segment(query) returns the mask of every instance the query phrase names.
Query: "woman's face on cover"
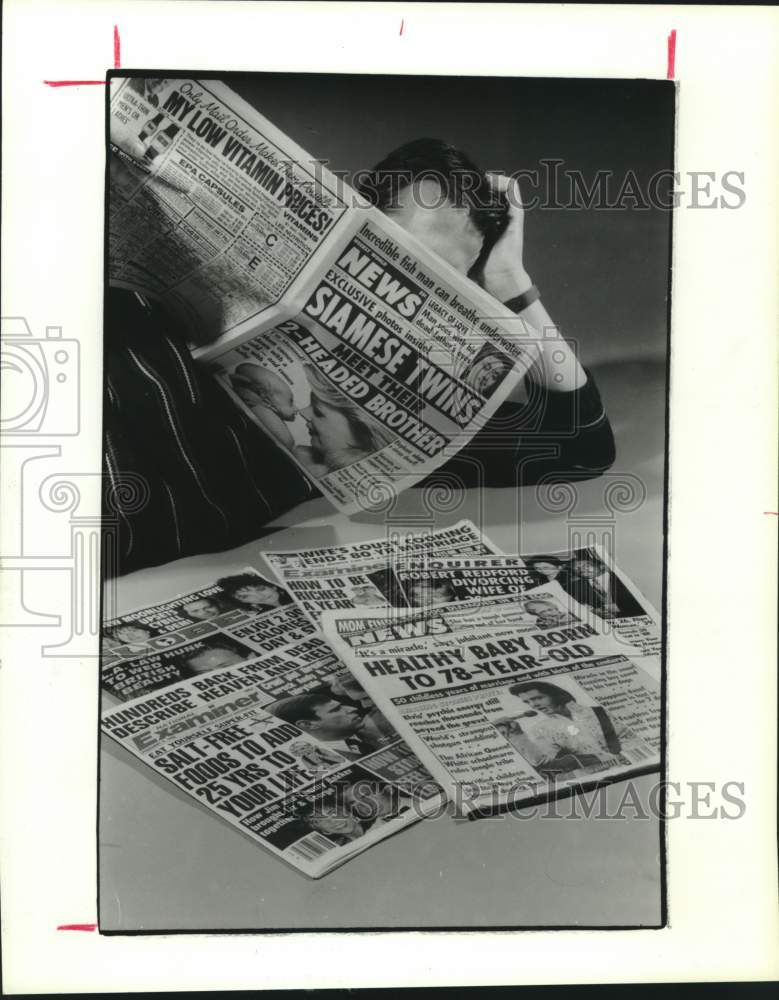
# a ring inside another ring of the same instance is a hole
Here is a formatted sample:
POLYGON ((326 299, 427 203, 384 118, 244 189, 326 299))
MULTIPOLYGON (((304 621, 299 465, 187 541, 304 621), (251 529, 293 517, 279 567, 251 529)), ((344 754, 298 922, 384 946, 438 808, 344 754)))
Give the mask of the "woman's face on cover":
POLYGON ((310 405, 302 410, 301 414, 307 422, 312 449, 323 454, 340 452, 344 449, 358 447, 358 443, 355 439, 349 419, 344 412, 322 401, 312 392, 310 399, 310 405))
POLYGON ((469 210, 466 206, 458 207, 446 198, 438 181, 432 178, 424 178, 400 191, 397 201, 398 207, 387 212, 395 221, 429 248, 441 256, 460 272, 466 274, 476 261, 482 248, 483 238, 473 221, 469 210))
POLYGON ((278 600, 278 593, 275 588, 269 585, 260 583, 242 586, 235 591, 235 598, 242 603, 249 605, 276 604, 278 600))

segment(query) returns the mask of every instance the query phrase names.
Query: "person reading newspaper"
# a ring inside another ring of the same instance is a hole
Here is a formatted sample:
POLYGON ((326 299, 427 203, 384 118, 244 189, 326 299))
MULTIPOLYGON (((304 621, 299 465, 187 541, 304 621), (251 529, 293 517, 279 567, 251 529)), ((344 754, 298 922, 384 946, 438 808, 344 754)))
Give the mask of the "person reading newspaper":
MULTIPOLYGON (((193 339, 164 309, 133 292, 111 286, 108 293, 105 328, 104 460, 108 510, 118 509, 117 571, 122 573, 196 553, 230 548, 259 536, 262 525, 318 493, 311 481, 282 449, 291 416, 288 397, 261 371, 240 371, 240 390, 263 417, 257 424, 241 411, 213 375, 193 360, 186 345, 193 339), (125 503, 119 482, 128 474, 144 484, 142 500, 125 503)), ((583 368, 543 307, 525 266, 524 214, 516 181, 483 173, 466 154, 442 142, 424 138, 393 151, 363 181, 361 193, 439 255, 544 334, 540 359, 524 381, 525 399, 507 399, 464 448, 444 465, 461 486, 514 486, 538 482, 541 477, 577 479, 599 475, 615 458, 613 435, 592 376, 583 368)), ((325 395, 312 377, 310 406, 302 416, 309 422, 311 470, 332 469, 362 451, 374 429, 358 423, 354 415, 325 395)), ((498 358, 487 355, 468 373, 483 393, 502 376, 498 358)), ((121 149, 122 136, 111 136, 121 149)), ((124 155, 139 155, 132 147, 124 155)))

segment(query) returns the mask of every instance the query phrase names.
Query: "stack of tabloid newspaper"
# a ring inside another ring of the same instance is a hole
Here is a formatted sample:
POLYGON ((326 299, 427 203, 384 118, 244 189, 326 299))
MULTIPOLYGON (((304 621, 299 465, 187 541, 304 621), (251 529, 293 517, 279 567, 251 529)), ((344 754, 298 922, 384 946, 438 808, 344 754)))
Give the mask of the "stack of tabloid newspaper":
POLYGON ((503 555, 467 520, 446 529, 326 548, 262 553, 283 587, 251 568, 242 568, 199 590, 105 623, 103 657, 104 731, 165 777, 304 873, 317 878, 404 826, 442 809, 470 816, 519 805, 568 789, 660 766, 660 621, 654 609, 602 552, 592 549, 521 557, 503 555))

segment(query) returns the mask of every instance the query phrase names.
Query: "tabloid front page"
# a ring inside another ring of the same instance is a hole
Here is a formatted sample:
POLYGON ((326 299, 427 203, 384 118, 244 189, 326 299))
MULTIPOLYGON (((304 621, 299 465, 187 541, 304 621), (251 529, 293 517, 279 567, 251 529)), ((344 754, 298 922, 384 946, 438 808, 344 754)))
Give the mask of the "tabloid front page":
POLYGON ((391 533, 383 538, 313 549, 269 551, 262 553, 265 560, 301 609, 315 625, 319 626, 322 613, 327 610, 366 607, 377 609, 411 606, 398 584, 395 572, 396 566, 413 558, 430 560, 448 555, 461 556, 498 553, 498 549, 471 521, 462 520, 448 528, 416 533, 391 533))
POLYGON ((299 870, 315 879, 441 804, 440 789, 285 591, 249 567, 206 587, 105 623, 102 680, 106 704, 101 721, 103 732, 177 786, 299 870))
POLYGON ((391 620, 366 610, 324 612, 323 627, 327 640, 450 796, 458 812, 467 814, 513 806, 585 781, 611 779, 660 765, 660 686, 654 657, 624 656, 624 647, 553 581, 522 593, 458 601, 414 611, 397 611, 391 620))
POLYGON ((196 356, 211 366, 236 403, 283 447, 323 494, 345 512, 379 507, 397 492, 421 480, 463 446, 503 402, 536 357, 536 334, 519 318, 359 196, 225 86, 215 81, 126 79, 119 84, 111 101, 109 276, 112 283, 162 300, 186 324, 196 356))

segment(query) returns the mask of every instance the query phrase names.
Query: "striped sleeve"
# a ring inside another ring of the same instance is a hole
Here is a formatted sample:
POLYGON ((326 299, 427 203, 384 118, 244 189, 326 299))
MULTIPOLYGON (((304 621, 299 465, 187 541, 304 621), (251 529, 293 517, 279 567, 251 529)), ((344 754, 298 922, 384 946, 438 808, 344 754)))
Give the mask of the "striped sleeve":
POLYGON ((134 294, 111 288, 108 299, 105 328, 104 449, 105 515, 113 537, 112 563, 119 574, 200 552, 226 549, 260 536, 265 523, 315 494, 312 486, 286 454, 238 409, 209 372, 194 362, 181 333, 159 310, 146 308, 134 294), (140 487, 129 498, 120 486, 128 473, 140 487))
POLYGON ((470 442, 429 479, 430 484, 443 475, 454 479, 462 487, 494 487, 531 485, 543 481, 575 481, 594 477, 606 471, 616 459, 613 433, 596 384, 591 373, 587 371, 587 381, 581 388, 568 392, 553 392, 527 377, 526 382, 528 400, 522 403, 504 402, 470 442))

